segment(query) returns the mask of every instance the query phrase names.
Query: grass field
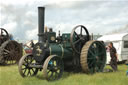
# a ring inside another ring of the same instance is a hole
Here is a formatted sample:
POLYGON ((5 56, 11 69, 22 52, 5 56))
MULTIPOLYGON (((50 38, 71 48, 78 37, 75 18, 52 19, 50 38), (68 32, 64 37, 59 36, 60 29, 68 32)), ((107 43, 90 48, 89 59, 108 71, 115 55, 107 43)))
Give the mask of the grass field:
MULTIPOLYGON (((46 81, 43 77, 42 72, 39 72, 37 76, 34 77, 24 78, 21 77, 18 71, 18 67, 15 65, 11 66, 0 66, 0 85, 128 85, 128 77, 126 77, 126 73, 127 67, 124 65, 120 65, 118 66, 119 70, 118 72, 102 73, 97 73, 93 75, 89 75, 82 73, 69 73, 65 72, 63 76, 60 80, 52 82, 50 82, 46 81)), ((105 67, 108 68, 110 68, 110 66, 105 67)))

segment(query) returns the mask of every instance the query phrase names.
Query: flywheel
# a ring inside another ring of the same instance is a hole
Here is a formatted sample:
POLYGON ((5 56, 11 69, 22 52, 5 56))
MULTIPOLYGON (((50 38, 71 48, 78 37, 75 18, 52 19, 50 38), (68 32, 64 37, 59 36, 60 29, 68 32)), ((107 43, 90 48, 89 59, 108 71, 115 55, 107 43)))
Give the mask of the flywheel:
POLYGON ((104 46, 103 42, 99 41, 91 41, 93 40, 89 41, 86 43, 85 44, 82 49, 81 51, 80 60, 81 65, 83 72, 88 73, 102 72, 106 63, 106 53, 105 44, 104 46))

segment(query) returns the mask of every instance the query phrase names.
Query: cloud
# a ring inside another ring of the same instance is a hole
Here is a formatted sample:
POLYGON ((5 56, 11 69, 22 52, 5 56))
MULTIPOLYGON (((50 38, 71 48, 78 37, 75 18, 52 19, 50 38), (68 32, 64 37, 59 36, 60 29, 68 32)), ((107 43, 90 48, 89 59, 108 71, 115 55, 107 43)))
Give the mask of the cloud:
POLYGON ((70 25, 74 25, 81 24, 85 25, 89 30, 91 32, 95 33, 95 34, 99 33, 104 34, 114 29, 117 29, 123 26, 128 23, 128 21, 126 17, 128 16, 128 14, 127 10, 128 6, 127 6, 126 2, 120 2, 120 4, 117 2, 104 2, 101 1, 97 2, 73 2, 74 4, 74 6, 72 6, 67 9, 68 8, 62 8, 64 9, 57 7, 55 9, 53 4, 53 8, 49 8, 47 12, 49 12, 47 16, 49 16, 47 20, 52 22, 52 21, 56 20, 56 25, 60 23, 64 22, 65 27, 69 29, 72 29, 71 26, 68 26, 66 27, 67 24, 70 23, 70 25), (56 9, 58 11, 53 11, 56 9), (55 13, 56 14, 54 14, 51 13, 55 13), (49 14, 53 14, 52 15, 51 15, 49 14), (54 16, 55 15, 57 16, 54 16), (98 30, 95 30, 96 29, 98 30), (102 30, 104 31, 101 31, 102 30))
POLYGON ((127 25, 119 29, 113 30, 110 32, 109 33, 109 34, 120 33, 128 33, 128 23, 127 25))
POLYGON ((35 29, 34 29, 26 31, 26 34, 24 35, 27 35, 26 39, 28 40, 33 39, 37 39, 38 30, 36 30, 39 28, 37 28, 35 29))
POLYGON ((58 32, 59 29, 62 32, 66 32, 70 33, 73 28, 77 25, 81 24, 86 26, 91 34, 91 33, 98 34, 98 33, 103 34, 110 32, 114 30, 119 29, 123 27, 128 24, 128 18, 127 20, 128 13, 127 9, 128 9, 127 1, 98 1, 100 0, 92 1, 94 0, 88 1, 68 1, 64 0, 60 1, 56 0, 37 0, 25 0, 17 2, 17 0, 12 1, 8 0, 7 1, 7 3, 6 3, 2 0, 3 1, 1 5, 1 21, 0 26, 3 27, 9 31, 9 33, 13 34, 16 39, 25 39, 29 40, 33 39, 37 39, 38 23, 38 11, 37 7, 40 6, 45 6, 46 8, 45 21, 45 25, 49 27, 52 27, 54 31, 58 32))
POLYGON ((31 11, 31 8, 27 5, 24 6, 20 5, 22 6, 18 5, 20 6, 8 5, 3 4, 1 5, 2 9, 1 12, 1 16, 4 17, 1 21, 0 26, 8 30, 8 32, 14 35, 14 38, 23 39, 28 39, 27 36, 30 35, 25 33, 29 30, 32 30, 36 28, 37 26, 37 17, 36 19, 37 15, 36 16, 35 12, 31 11))
POLYGON ((31 3, 37 1, 35 0, 1 0, 1 3, 7 5, 11 5, 9 4, 13 5, 17 5, 18 7, 18 5, 31 4, 31 3))
POLYGON ((10 32, 14 32, 14 30, 16 30, 17 23, 15 22, 10 22, 12 23, 5 24, 4 23, 3 28, 8 28, 6 30, 10 32))

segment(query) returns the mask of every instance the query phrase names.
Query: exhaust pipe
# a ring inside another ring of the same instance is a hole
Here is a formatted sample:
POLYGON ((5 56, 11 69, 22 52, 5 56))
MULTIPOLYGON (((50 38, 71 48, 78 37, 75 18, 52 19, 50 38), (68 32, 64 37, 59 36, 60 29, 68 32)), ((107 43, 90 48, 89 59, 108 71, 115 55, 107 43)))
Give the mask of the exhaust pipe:
POLYGON ((39 43, 44 43, 45 42, 44 29, 44 25, 45 21, 44 23, 45 19, 44 21, 45 17, 45 7, 38 7, 38 33, 39 39, 38 37, 39 43))

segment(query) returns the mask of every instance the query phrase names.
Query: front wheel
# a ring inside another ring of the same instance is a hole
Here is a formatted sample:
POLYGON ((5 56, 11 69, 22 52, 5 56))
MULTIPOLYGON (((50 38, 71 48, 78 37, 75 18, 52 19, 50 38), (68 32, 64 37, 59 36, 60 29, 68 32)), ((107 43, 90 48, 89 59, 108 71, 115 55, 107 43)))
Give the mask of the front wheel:
POLYGON ((58 80, 60 77, 61 79, 61 77, 63 73, 64 68, 63 64, 64 66, 62 59, 59 57, 55 55, 52 55, 48 57, 45 61, 43 67, 43 73, 45 78, 49 81, 58 80))
POLYGON ((32 54, 28 54, 24 56, 20 59, 18 69, 19 67, 19 72, 22 77, 25 77, 34 76, 38 73, 38 69, 36 68, 31 67, 29 66, 35 64, 35 61, 32 54))

